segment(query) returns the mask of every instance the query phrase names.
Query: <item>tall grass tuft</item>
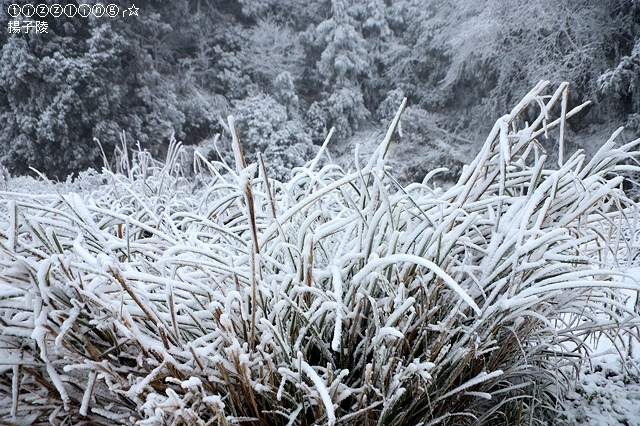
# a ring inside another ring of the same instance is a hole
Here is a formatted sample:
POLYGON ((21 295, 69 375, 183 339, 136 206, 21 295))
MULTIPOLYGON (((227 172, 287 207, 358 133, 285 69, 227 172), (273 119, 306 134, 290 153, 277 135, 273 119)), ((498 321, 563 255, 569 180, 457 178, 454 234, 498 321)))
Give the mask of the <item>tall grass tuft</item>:
POLYGON ((548 96, 542 81, 511 112, 498 120, 476 159, 464 169, 460 180, 448 190, 430 187, 431 172, 423 182, 400 187, 385 164, 385 156, 402 115, 403 104, 374 156, 354 173, 317 158, 282 183, 271 178, 265 163, 246 165, 232 119, 235 167, 208 161, 196 153, 195 168, 204 189, 183 178, 179 169, 180 144, 173 144, 164 163, 152 160, 144 151, 124 156, 115 172, 104 170, 110 184, 83 198, 74 193, 31 196, 4 192, 0 231, 0 416, 16 423, 223 425, 391 425, 544 424, 561 409, 564 390, 589 352, 590 338, 608 338, 618 346, 637 336, 640 320, 625 298, 640 291, 637 281, 623 272, 633 265, 638 210, 623 193, 620 162, 635 154, 639 140, 616 147, 617 132, 590 161, 580 152, 567 156, 563 151, 565 121, 581 109, 566 110, 567 84, 548 96), (538 138, 558 137, 558 164, 548 164, 538 138))

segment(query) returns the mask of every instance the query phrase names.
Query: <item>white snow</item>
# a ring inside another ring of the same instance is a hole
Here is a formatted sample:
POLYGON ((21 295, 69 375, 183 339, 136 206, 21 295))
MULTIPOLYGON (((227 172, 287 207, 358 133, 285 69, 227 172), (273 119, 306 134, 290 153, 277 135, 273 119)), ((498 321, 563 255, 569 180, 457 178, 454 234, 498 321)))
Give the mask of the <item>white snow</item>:
MULTIPOLYGON (((594 357, 583 364, 562 415, 569 424, 638 424, 640 347, 637 343, 639 271, 632 255, 636 240, 633 204, 621 213, 608 200, 616 197, 620 180, 598 160, 584 174, 582 154, 566 159, 558 170, 531 163, 522 149, 537 128, 514 129, 518 109, 501 119, 477 158, 466 168, 460 181, 447 191, 418 184, 397 190, 388 178, 385 158, 393 132, 389 132, 364 168, 348 174, 331 165, 317 170, 318 160, 299 170, 290 182, 267 187, 262 171, 236 158, 236 172, 218 173, 213 184, 192 195, 190 183, 179 181, 167 171, 140 167, 130 177, 111 174, 113 186, 59 196, 33 196, 2 193, 9 200, 0 209, 0 317, 8 326, 0 337, 7 346, 23 339, 23 349, 55 387, 66 410, 78 405, 82 417, 97 413, 118 421, 139 416, 138 424, 170 423, 178 419, 212 415, 220 424, 244 421, 255 414, 249 406, 275 400, 283 405, 266 411, 293 425, 303 416, 317 415, 329 425, 352 421, 369 409, 382 417, 394 414, 395 402, 423 404, 440 409, 423 423, 449 418, 442 406, 465 396, 488 405, 505 396, 496 390, 513 378, 513 371, 583 357, 586 343, 594 357), (136 410, 103 403, 115 394, 128 396, 136 410), (487 365, 503 350, 511 355, 501 363, 519 362, 523 365, 487 365), (87 387, 83 393, 68 385, 72 379, 87 387)), ((12 374, 12 393, 19 385, 13 363, 27 364, 14 348, 0 350, 7 366, 1 374, 12 374)), ((541 83, 520 103, 548 102, 541 83)), ((12 400, 6 405, 14 416, 19 415, 19 404, 12 400)))

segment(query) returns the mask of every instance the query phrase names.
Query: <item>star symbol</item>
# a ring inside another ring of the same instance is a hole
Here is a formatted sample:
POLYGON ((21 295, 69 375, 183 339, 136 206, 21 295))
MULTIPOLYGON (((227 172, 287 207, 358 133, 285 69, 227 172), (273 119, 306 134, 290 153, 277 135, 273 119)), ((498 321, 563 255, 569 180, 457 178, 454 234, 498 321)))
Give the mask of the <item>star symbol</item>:
POLYGON ((129 16, 138 16, 138 12, 139 8, 137 8, 136 9, 135 4, 131 4, 133 5, 129 8, 128 7, 129 12, 129 16))

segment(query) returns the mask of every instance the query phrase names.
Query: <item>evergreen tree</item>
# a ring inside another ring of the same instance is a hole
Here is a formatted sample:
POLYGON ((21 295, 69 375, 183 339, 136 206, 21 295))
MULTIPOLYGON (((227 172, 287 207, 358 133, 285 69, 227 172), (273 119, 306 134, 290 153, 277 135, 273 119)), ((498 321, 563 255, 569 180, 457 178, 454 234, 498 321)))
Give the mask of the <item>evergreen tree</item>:
POLYGON ((351 135, 370 114, 365 105, 360 83, 371 77, 372 64, 365 40, 359 30, 359 23, 350 15, 344 0, 332 0, 330 18, 320 23, 314 31, 313 36, 307 44, 308 57, 312 58, 317 57, 314 71, 324 90, 319 94, 320 99, 312 103, 306 115, 307 122, 312 126, 314 140, 319 142, 325 138, 327 128, 336 127, 336 137, 341 138, 351 135))
POLYGON ((28 173, 30 167, 62 180, 68 173, 102 165, 101 151, 93 138, 98 138, 109 155, 125 130, 131 142, 137 142, 157 154, 162 153, 164 145, 173 133, 182 139, 187 137, 184 130, 208 133, 211 122, 210 107, 181 99, 180 95, 190 96, 192 92, 179 80, 165 77, 159 70, 172 68, 173 52, 162 43, 173 28, 150 6, 136 16, 89 18, 61 16, 50 20, 47 34, 10 34, 0 53, 4 65, 0 70, 0 119, 7 124, 0 129, 0 161, 13 173, 28 173))

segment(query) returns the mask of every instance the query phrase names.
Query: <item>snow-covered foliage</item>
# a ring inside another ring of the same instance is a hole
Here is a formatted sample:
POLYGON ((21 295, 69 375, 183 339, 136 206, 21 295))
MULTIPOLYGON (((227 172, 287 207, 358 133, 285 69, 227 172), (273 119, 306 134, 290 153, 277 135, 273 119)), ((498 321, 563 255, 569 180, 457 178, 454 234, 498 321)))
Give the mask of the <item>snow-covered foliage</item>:
POLYGON ((370 115, 369 111, 365 108, 362 93, 358 87, 350 86, 341 88, 333 93, 325 99, 313 103, 309 109, 305 117, 312 127, 312 136, 317 139, 322 135, 326 134, 327 126, 335 128, 337 138, 345 138, 352 135, 359 127, 370 115))
POLYGON ((251 161, 257 161, 258 153, 263 153, 266 161, 270 166, 271 175, 279 180, 284 180, 289 176, 292 169, 304 165, 304 159, 313 157, 315 148, 309 135, 305 132, 303 123, 298 115, 286 106, 280 103, 272 96, 261 93, 253 97, 237 102, 236 106, 238 122, 241 131, 242 141, 247 153, 247 159, 251 161))
POLYGON ((310 424, 407 425, 544 423, 544 414, 559 408, 572 375, 561 376, 588 356, 586 343, 593 334, 618 343, 636 335, 640 320, 624 298, 640 290, 640 286, 623 272, 637 253, 637 209, 622 193, 619 162, 630 156, 640 140, 616 148, 614 135, 589 162, 580 152, 549 165, 536 139, 557 134, 562 152, 565 120, 581 109, 566 111, 566 84, 547 97, 541 82, 508 114, 498 120, 477 158, 463 169, 461 179, 447 191, 428 185, 436 170, 421 182, 400 188, 384 161, 405 103, 372 158, 350 173, 320 159, 327 147, 283 184, 273 179, 263 161, 247 166, 234 131, 235 169, 195 156, 196 171, 209 185, 197 191, 178 171, 180 150, 173 144, 164 163, 155 162, 144 152, 122 159, 120 172, 103 171, 108 184, 85 197, 76 193, 37 195, 3 192, 0 225, 0 414, 3 418, 89 424, 310 424), (529 125, 519 116, 538 107, 538 117, 529 125), (561 117, 549 117, 560 103, 561 117))
POLYGON ((353 81, 360 77, 370 75, 372 67, 368 53, 366 43, 360 32, 356 30, 357 22, 347 13, 345 1, 341 0, 331 0, 331 18, 324 21, 316 27, 316 42, 322 51, 320 58, 317 63, 318 72, 322 76, 324 84, 328 87, 336 85, 341 88, 349 81, 353 81))
MULTIPOLYGON (((637 111, 640 106, 640 64, 640 37, 636 39, 631 55, 621 57, 618 65, 613 69, 609 69, 598 78, 598 82, 599 91, 603 98, 613 100, 612 104, 614 108, 622 108, 626 112, 633 111, 637 111)), ((629 115, 627 126, 636 132, 640 131, 640 113, 636 112, 629 115)))

